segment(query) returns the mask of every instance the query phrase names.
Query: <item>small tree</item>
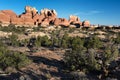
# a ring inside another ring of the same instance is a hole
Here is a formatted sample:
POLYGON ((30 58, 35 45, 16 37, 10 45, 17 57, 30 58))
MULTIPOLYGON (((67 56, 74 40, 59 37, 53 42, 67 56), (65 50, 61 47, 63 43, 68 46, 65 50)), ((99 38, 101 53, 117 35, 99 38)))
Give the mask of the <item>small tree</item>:
POLYGON ((76 49, 65 53, 65 55, 64 59, 66 64, 70 70, 83 70, 85 66, 86 62, 86 58, 87 60, 86 56, 85 52, 86 54, 86 49, 83 47, 80 48, 78 48, 76 49))
POLYGON ((66 32, 63 36, 62 40, 61 41, 61 47, 64 48, 68 48, 69 40, 68 34, 66 32))
POLYGON ((41 47, 41 38, 42 37, 38 36, 35 41, 35 45, 37 48, 41 47))
POLYGON ((81 48, 81 45, 83 48, 84 41, 85 40, 83 40, 79 37, 74 37, 72 40, 72 49, 77 49, 81 48))
POLYGON ((99 64, 98 63, 97 59, 96 58, 96 54, 97 54, 96 50, 91 48, 92 49, 88 49, 88 55, 87 60, 88 70, 91 71, 96 70, 100 70, 101 68, 99 64))
POLYGON ((94 36, 92 38, 88 39, 86 39, 86 41, 84 45, 85 47, 90 48, 98 48, 102 47, 102 43, 98 37, 94 36))
POLYGON ((52 44, 51 40, 47 37, 49 36, 44 36, 42 37, 41 38, 41 45, 43 46, 47 46, 48 47, 52 45, 52 44))
POLYGON ((14 46, 18 46, 19 44, 18 40, 18 36, 15 34, 13 34, 9 36, 10 42, 11 40, 11 45, 14 46))

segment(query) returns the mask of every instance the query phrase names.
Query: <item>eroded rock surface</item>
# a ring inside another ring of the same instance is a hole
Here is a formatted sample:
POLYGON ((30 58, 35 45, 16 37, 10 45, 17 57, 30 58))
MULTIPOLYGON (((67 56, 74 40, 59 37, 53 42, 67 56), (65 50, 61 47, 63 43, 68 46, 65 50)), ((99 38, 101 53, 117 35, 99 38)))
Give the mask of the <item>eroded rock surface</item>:
POLYGON ((22 14, 18 15, 12 11, 10 10, 1 10, 0 13, 0 23, 4 26, 8 26, 6 25, 13 24, 19 26, 35 27, 36 26, 48 27, 49 25, 62 26, 68 26, 69 28, 69 25, 75 25, 77 27, 83 26, 82 25, 86 27, 87 25, 87 27, 90 26, 90 22, 88 21, 84 21, 83 23, 81 22, 79 17, 77 16, 72 15, 68 18, 70 19, 68 20, 64 18, 59 18, 57 17, 57 13, 54 9, 52 10, 45 8, 40 11, 40 13, 37 12, 39 11, 35 8, 30 6, 26 6, 25 9, 25 10, 22 14))

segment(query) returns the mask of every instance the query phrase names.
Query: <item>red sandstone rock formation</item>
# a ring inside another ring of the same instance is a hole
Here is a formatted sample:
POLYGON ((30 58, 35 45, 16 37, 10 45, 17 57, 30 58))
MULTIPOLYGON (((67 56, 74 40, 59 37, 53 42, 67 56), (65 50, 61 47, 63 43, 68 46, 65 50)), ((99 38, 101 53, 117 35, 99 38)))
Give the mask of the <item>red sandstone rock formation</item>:
MULTIPOLYGON (((56 11, 55 10, 43 9, 42 9, 40 13, 41 17, 43 18, 41 23, 42 24, 40 25, 45 27, 53 23, 55 22, 52 22, 56 19, 57 15, 56 11), (42 17, 43 15, 44 17, 45 18, 42 17)), ((40 19, 39 21, 41 21, 40 19)))
POLYGON ((14 11, 8 10, 4 10, 0 11, 2 12, 6 15, 10 16, 11 17, 17 17, 16 13, 12 12, 14 11))
POLYGON ((42 13, 45 17, 46 18, 51 18, 55 19, 57 16, 57 12, 55 10, 51 10, 44 8, 46 9, 42 9, 40 13, 42 16, 42 13))
POLYGON ((56 18, 54 22, 55 25, 58 26, 60 25, 64 26, 68 26, 70 24, 68 20, 64 18, 56 18))
POLYGON ((1 10, 0 13, 0 23, 5 24, 9 24, 7 25, 11 24, 25 26, 36 26, 40 25, 46 27, 52 24, 53 25, 60 26, 58 25, 65 26, 74 25, 79 27, 80 26, 82 25, 86 27, 90 26, 90 22, 88 21, 80 22, 80 19, 76 16, 71 15, 69 20, 68 20, 64 18, 57 18, 57 12, 55 10, 43 9, 40 11, 40 15, 38 12, 36 9, 36 8, 28 6, 25 7, 25 12, 20 15, 16 15, 13 11, 9 10, 1 10))
POLYGON ((70 15, 69 19, 70 25, 76 25, 74 26, 78 27, 82 26, 82 22, 80 22, 80 20, 78 16, 70 15))
POLYGON ((25 13, 31 13, 33 17, 36 13, 37 15, 37 11, 36 8, 28 6, 26 6, 25 9, 25 13))
POLYGON ((5 24, 10 24, 10 17, 11 16, 7 15, 1 11, 0 12, 0 23, 5 24))
MULTIPOLYGON (((24 23, 21 24, 31 26, 37 25, 35 23, 35 20, 33 18, 36 14, 37 16, 37 10, 36 9, 29 6, 26 6, 25 9, 25 13, 22 14, 18 17, 20 17, 22 21, 20 21, 24 23)), ((18 25, 19 23, 20 22, 17 23, 18 25)))
POLYGON ((90 27, 90 21, 86 21, 88 20, 84 21, 83 21, 82 25, 85 27, 90 27))
POLYGON ((44 27, 45 27, 49 26, 50 20, 47 18, 45 18, 44 21, 41 22, 41 26, 44 27))
POLYGON ((80 22, 80 20, 77 16, 71 15, 70 14, 69 20, 70 24, 72 22, 80 22))
POLYGON ((24 25, 24 20, 22 18, 14 17, 16 18, 11 18, 11 24, 20 25, 22 25, 20 26, 24 25))

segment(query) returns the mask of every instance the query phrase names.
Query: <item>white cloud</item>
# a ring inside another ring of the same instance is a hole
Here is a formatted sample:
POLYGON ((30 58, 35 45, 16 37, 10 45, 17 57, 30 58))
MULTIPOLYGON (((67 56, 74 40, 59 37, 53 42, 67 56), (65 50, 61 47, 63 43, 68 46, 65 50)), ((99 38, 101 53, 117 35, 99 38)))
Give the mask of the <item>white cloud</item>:
POLYGON ((72 15, 75 15, 77 16, 82 15, 91 15, 98 14, 102 13, 102 11, 92 10, 91 11, 85 12, 77 12, 72 15))

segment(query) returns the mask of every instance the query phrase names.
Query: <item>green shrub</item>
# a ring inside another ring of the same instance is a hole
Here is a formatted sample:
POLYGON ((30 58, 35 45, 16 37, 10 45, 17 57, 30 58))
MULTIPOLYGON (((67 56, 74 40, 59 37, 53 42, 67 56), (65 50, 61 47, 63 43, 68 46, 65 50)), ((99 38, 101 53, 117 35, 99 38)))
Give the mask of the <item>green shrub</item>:
POLYGON ((69 38, 67 33, 65 33, 62 38, 61 43, 61 47, 64 48, 68 48, 69 42, 69 38))
POLYGON ((116 44, 120 44, 120 33, 118 33, 117 36, 118 37, 113 40, 116 44))
POLYGON ((23 33, 24 33, 26 28, 24 27, 15 27, 15 25, 11 24, 9 25, 4 27, 0 26, 0 30, 6 32, 20 33, 18 34, 23 33))
POLYGON ((43 46, 47 46, 48 47, 52 45, 52 41, 47 37, 49 36, 45 36, 41 37, 41 45, 43 46))
POLYGON ((32 61, 30 60, 29 60, 27 56, 25 54, 17 52, 12 52, 8 51, 5 53, 0 52, 0 68, 4 70, 5 69, 8 67, 13 67, 18 69, 24 67, 30 63, 32 61))
POLYGON ((88 48, 98 48, 102 47, 102 42, 98 37, 94 36, 92 37, 88 39, 87 38, 84 44, 85 47, 88 48))
POLYGON ((79 37, 74 37, 72 40, 72 45, 71 43, 72 49, 76 49, 81 48, 82 45, 83 47, 84 41, 84 40, 79 37))
POLYGON ((9 36, 9 41, 10 39, 11 46, 19 46, 18 36, 15 34, 13 34, 9 36))
POLYGON ((86 63, 86 58, 87 60, 86 56, 85 52, 86 54, 86 48, 82 47, 80 48, 78 48, 74 50, 67 52, 65 54, 64 60, 69 69, 74 71, 75 70, 83 70, 84 67, 86 63))
POLYGON ((2 43, 2 41, 0 41, 0 67, 3 71, 4 70, 8 67, 18 68, 16 69, 18 69, 27 65, 32 61, 24 54, 19 52, 15 52, 7 50, 7 46, 6 48, 5 44, 2 43))

